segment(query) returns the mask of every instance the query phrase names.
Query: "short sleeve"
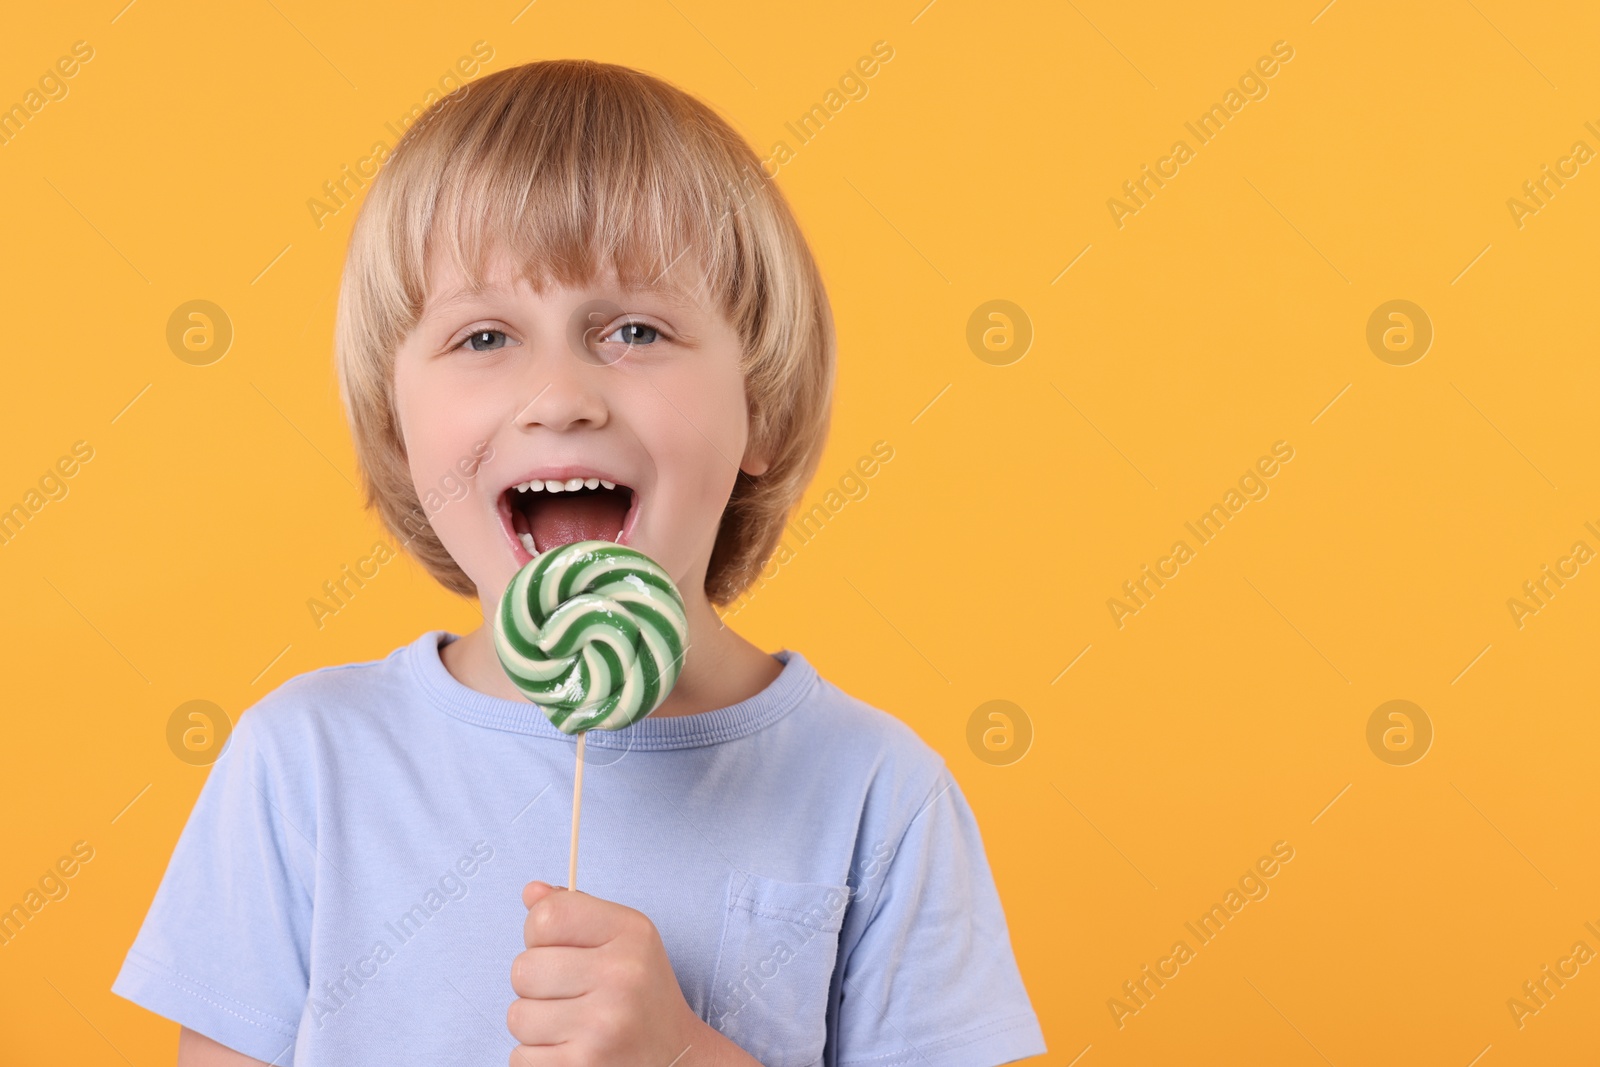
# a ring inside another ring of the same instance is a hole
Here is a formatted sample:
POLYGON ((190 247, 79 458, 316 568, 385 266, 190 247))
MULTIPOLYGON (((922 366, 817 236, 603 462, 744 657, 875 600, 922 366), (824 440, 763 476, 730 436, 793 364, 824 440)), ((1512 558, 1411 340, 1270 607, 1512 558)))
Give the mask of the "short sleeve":
POLYGON ((204 783, 141 928, 112 987, 113 992, 246 1055, 282 1067, 293 1063, 293 1046, 307 992, 311 897, 293 861, 295 851, 315 848, 301 833, 315 828, 292 814, 297 806, 264 756, 260 706, 244 713, 204 783))
POLYGON ((842 1067, 988 1067, 1047 1052, 1043 1037, 1015 961, 1004 914, 987 860, 976 819, 953 777, 941 763, 940 773, 895 846, 877 849, 864 870, 859 900, 871 913, 844 961, 839 995, 837 1037, 829 1062, 842 1067), (872 884, 874 873, 882 882, 874 896, 872 884))

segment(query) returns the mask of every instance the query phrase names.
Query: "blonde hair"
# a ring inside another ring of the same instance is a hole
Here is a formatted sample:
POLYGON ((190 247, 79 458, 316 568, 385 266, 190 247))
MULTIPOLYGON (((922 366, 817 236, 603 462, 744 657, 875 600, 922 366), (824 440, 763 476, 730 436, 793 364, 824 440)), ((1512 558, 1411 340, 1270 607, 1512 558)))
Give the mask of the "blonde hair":
POLYGON ((353 227, 338 300, 335 346, 340 389, 370 507, 431 575, 454 592, 471 597, 479 592, 436 536, 411 479, 394 404, 394 354, 423 311, 429 251, 441 240, 470 286, 483 285, 489 257, 498 243, 508 248, 537 292, 550 280, 577 287, 611 267, 622 284, 656 284, 682 257, 704 276, 704 289, 737 333, 751 421, 750 445, 770 463, 759 477, 739 471, 717 534, 704 585, 710 603, 726 606, 750 585, 778 544, 789 515, 816 471, 829 427, 835 358, 834 324, 821 276, 797 222, 751 148, 719 115, 688 93, 637 69, 587 60, 548 60, 490 73, 440 99, 406 131, 370 186, 353 227))

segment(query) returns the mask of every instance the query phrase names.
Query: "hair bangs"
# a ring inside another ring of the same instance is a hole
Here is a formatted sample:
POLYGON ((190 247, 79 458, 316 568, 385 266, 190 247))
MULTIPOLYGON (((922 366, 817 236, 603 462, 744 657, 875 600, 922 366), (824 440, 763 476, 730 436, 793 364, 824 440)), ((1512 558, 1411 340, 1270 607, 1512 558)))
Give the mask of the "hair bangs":
MULTIPOLYGON (((708 130, 626 90, 632 87, 600 81, 590 92, 513 96, 502 109, 463 129, 461 149, 446 160, 401 260, 410 267, 403 282, 409 304, 419 314, 431 289, 425 270, 436 247, 447 254, 471 291, 487 286, 493 257, 505 253, 536 293, 553 284, 576 287, 607 277, 626 289, 664 292, 688 301, 711 295, 719 311, 734 320, 741 287, 735 275, 742 233, 728 223, 737 208, 727 188, 720 188, 706 168, 685 162, 724 147, 708 130)), ((725 167, 738 167, 738 159, 722 158, 725 167)))

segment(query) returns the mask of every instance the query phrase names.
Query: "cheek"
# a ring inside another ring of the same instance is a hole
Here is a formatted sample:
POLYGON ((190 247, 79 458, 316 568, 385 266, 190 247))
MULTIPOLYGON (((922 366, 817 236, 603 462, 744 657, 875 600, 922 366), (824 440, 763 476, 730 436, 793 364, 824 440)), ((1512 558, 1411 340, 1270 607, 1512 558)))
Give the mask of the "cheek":
POLYGON ((653 436, 658 443, 657 455, 664 466, 696 473, 695 483, 708 500, 718 496, 717 505, 725 501, 735 479, 748 434, 748 417, 742 377, 734 370, 711 377, 704 376, 671 390, 662 384, 661 393, 671 404, 657 409, 653 436))
POLYGON ((649 424, 648 436, 641 425, 638 431, 650 454, 657 478, 657 495, 642 527, 648 548, 680 583, 700 553, 709 551, 736 479, 747 433, 747 415, 742 376, 732 362, 713 375, 704 372, 658 377, 640 398, 652 400, 636 409, 649 424))
POLYGON ((471 456, 473 444, 484 439, 481 415, 475 418, 472 414, 488 410, 481 399, 467 395, 444 375, 428 375, 401 361, 395 371, 396 414, 405 446, 409 470, 420 494, 431 488, 444 492, 440 487, 457 480, 459 464, 471 456))

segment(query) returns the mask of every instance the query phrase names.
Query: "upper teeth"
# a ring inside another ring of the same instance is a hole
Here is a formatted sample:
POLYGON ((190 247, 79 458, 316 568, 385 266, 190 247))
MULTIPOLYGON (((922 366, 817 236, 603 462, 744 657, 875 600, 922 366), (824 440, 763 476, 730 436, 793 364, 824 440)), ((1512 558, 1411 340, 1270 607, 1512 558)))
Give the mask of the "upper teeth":
POLYGON ((536 491, 547 491, 551 492, 574 491, 583 488, 593 489, 600 486, 610 489, 616 488, 616 483, 605 479, 591 477, 587 478, 574 477, 563 481, 553 479, 545 480, 534 480, 514 485, 519 492, 536 491))

